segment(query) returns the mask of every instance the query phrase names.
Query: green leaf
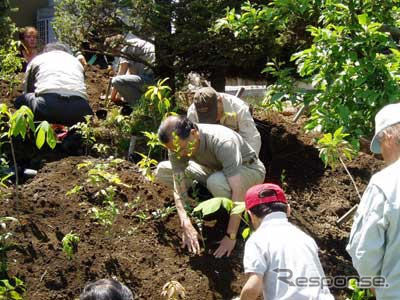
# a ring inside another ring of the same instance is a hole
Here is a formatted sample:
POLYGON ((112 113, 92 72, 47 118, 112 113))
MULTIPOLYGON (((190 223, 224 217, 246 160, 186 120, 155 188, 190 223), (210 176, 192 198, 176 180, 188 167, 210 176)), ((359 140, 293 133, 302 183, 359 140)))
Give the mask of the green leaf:
POLYGON ((351 278, 348 283, 348 288, 352 290, 354 290, 358 289, 357 282, 355 278, 351 278))
POLYGON ((233 209, 232 209, 230 214, 232 215, 233 214, 242 214, 245 210, 245 203, 243 202, 234 202, 233 209))
POLYGON ((251 231, 250 227, 246 227, 242 232, 242 236, 245 241, 249 236, 251 232, 251 231))
POLYGON ((45 141, 45 132, 43 128, 42 127, 38 127, 36 139, 36 145, 38 149, 42 149, 41 148, 43 145, 45 141))
POLYGON ((193 212, 197 212, 201 211, 202 215, 204 216, 209 215, 219 210, 221 206, 222 205, 229 213, 232 208, 233 204, 232 200, 226 198, 220 197, 216 197, 203 202, 198 205, 194 208, 193 212))
POLYGON ((368 17, 367 14, 362 14, 357 16, 359 24, 362 25, 367 25, 368 21, 368 17))
POLYGON ((26 130, 24 119, 22 115, 20 114, 19 113, 16 117, 14 124, 11 125, 15 125, 10 128, 13 136, 15 136, 15 137, 19 135, 24 139, 25 138, 26 130))
POLYGON ((50 127, 48 131, 47 132, 47 143, 51 149, 54 149, 57 143, 57 138, 55 133, 54 130, 50 127))

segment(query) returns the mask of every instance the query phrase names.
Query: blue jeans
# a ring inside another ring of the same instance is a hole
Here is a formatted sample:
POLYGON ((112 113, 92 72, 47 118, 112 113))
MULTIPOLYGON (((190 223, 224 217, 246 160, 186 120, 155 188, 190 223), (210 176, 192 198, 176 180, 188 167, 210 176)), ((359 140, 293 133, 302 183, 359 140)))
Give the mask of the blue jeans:
POLYGON ((141 96, 145 92, 144 85, 151 84, 153 80, 152 76, 140 75, 142 76, 134 75, 119 75, 112 78, 112 85, 124 99, 127 102, 131 105, 134 105, 141 96))

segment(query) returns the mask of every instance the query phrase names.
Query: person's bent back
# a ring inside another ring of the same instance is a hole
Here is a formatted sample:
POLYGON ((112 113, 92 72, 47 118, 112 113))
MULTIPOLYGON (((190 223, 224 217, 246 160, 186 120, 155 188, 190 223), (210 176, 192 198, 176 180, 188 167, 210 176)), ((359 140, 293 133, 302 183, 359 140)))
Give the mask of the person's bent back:
POLYGON ((34 58, 29 64, 25 75, 24 90, 24 94, 17 98, 15 102, 15 107, 18 108, 23 105, 27 106, 33 111, 36 120, 46 120, 51 123, 56 123, 70 126, 84 120, 84 115, 90 115, 93 113, 88 103, 88 98, 84 81, 84 71, 82 66, 78 60, 70 52, 67 46, 59 43, 46 45, 42 53, 34 58))
POLYGON ((102 279, 95 282, 90 283, 86 285, 79 299, 82 300, 133 300, 133 296, 131 291, 124 285, 117 281, 112 279, 102 279))

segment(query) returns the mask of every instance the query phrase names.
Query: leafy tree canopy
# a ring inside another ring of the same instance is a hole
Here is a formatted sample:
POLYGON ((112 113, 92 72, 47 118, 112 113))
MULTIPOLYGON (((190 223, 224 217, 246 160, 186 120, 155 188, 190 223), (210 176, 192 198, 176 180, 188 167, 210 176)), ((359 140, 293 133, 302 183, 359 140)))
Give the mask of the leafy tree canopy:
POLYGON ((256 37, 252 36, 238 40, 229 30, 216 31, 210 29, 213 23, 224 15, 227 6, 239 9, 240 2, 231 0, 219 0, 207 1, 197 0, 163 1, 137 0, 133 1, 121 0, 112 1, 100 0, 60 0, 56 7, 55 30, 59 39, 73 46, 79 46, 83 42, 89 42, 94 48, 108 52, 102 46, 105 38, 116 33, 131 32, 144 39, 155 42, 157 60, 153 68, 162 73, 162 77, 171 77, 171 74, 164 74, 162 70, 167 69, 179 76, 191 71, 196 71, 212 78, 216 76, 223 77, 227 74, 246 74, 250 76, 257 77, 265 64, 267 56, 276 55, 278 48, 270 45, 275 45, 274 31, 266 31, 256 37))
POLYGON ((237 14, 232 10, 228 10, 225 17, 217 21, 216 28, 228 28, 238 37, 256 35, 270 28, 270 22, 284 12, 283 8, 291 6, 294 10, 287 10, 287 18, 282 18, 275 30, 292 28, 292 21, 298 18, 317 18, 316 24, 308 23, 307 30, 311 35, 312 44, 291 55, 291 60, 297 64, 297 73, 312 84, 314 90, 306 93, 299 89, 290 89, 288 84, 281 84, 279 81, 288 82, 282 75, 290 73, 268 67, 267 70, 278 76, 277 84, 270 87, 267 101, 279 101, 287 99, 303 102, 311 108, 311 116, 306 124, 306 129, 321 128, 323 132, 333 132, 341 127, 351 134, 347 137, 356 147, 360 136, 371 136, 374 128, 373 123, 376 112, 385 104, 397 102, 400 94, 399 75, 400 54, 395 41, 398 37, 399 13, 398 0, 387 1, 359 0, 308 0, 297 1, 287 0, 271 1, 268 6, 261 6, 248 3, 242 6, 241 14, 237 14))

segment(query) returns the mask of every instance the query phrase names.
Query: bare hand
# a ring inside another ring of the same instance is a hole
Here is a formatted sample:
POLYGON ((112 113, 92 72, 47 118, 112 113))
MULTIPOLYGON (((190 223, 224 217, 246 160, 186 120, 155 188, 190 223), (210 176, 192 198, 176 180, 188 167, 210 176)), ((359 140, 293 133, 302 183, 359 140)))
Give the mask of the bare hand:
POLYGON ((199 254, 200 252, 200 247, 198 239, 198 233, 193 226, 188 218, 186 218, 181 221, 181 226, 183 230, 182 239, 182 246, 183 248, 187 246, 190 252, 192 252, 195 254, 199 254))
POLYGON ((236 240, 231 240, 226 236, 219 242, 220 244, 220 245, 216 251, 215 250, 214 255, 216 258, 220 258, 226 254, 227 256, 228 257, 229 257, 236 244, 236 240))

